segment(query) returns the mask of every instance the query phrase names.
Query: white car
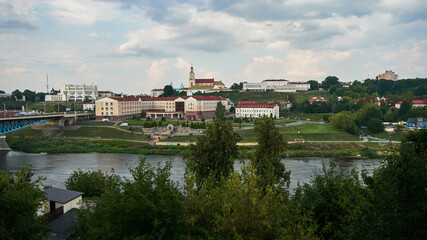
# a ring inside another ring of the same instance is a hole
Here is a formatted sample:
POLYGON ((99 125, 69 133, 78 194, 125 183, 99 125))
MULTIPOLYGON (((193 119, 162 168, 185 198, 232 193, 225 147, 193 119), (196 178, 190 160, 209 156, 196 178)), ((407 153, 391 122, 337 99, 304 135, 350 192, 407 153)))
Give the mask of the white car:
POLYGON ((102 119, 103 122, 108 122, 110 120, 107 118, 102 119))
POLYGON ((120 125, 121 127, 126 126, 128 126, 128 123, 121 123, 120 125))

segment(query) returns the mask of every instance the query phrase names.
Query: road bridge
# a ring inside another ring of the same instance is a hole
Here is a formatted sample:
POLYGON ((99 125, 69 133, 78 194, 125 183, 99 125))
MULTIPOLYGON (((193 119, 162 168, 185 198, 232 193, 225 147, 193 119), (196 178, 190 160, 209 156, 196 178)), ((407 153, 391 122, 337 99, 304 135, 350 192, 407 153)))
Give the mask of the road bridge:
POLYGON ((20 116, 4 117, 0 117, 0 150, 10 150, 5 140, 5 134, 30 126, 48 122, 53 122, 52 125, 58 128, 72 124, 80 119, 88 120, 89 119, 93 119, 96 115, 93 113, 71 113, 63 112, 65 113, 60 113, 37 115, 28 115, 20 116))

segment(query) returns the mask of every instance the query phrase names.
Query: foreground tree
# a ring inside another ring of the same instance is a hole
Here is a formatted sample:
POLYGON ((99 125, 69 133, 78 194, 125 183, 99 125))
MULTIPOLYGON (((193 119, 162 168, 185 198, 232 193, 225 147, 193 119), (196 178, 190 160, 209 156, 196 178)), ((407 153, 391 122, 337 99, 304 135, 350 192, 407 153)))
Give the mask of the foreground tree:
POLYGON ((369 203, 363 213, 364 217, 357 226, 359 227, 359 239, 427 239, 427 146, 427 130, 421 130, 418 132, 411 132, 402 142, 397 150, 392 150, 390 154, 377 170, 375 170, 372 177, 364 176, 370 194, 368 195, 369 203))
POLYGON ((87 171, 83 171, 79 169, 72 172, 69 177, 65 180, 65 187, 70 190, 84 192, 85 197, 100 197, 103 193, 109 189, 119 188, 120 180, 120 176, 113 173, 111 174, 105 173, 100 170, 87 171))
POLYGON ((47 229, 44 225, 44 219, 37 216, 37 211, 39 207, 44 199, 45 193, 41 188, 41 177, 34 181, 30 181, 33 174, 26 164, 24 167, 20 169, 13 175, 6 171, 0 171, 0 239, 45 239, 47 236, 47 229))
POLYGON ((221 184, 216 185, 214 178, 208 178, 205 182, 202 187, 198 189, 193 187, 194 179, 187 182, 185 196, 186 194, 185 207, 185 222, 187 230, 187 239, 316 239, 313 234, 313 231, 309 224, 311 222, 301 214, 299 207, 288 201, 287 196, 282 194, 278 189, 271 186, 267 186, 262 190, 258 185, 258 176, 252 166, 242 167, 242 173, 233 172, 227 179, 222 179, 221 184))
POLYGON ((181 234, 180 224, 177 224, 182 217, 182 197, 178 190, 177 186, 170 179, 170 174, 171 164, 167 163, 163 168, 159 167, 155 169, 151 167, 144 158, 141 158, 137 167, 130 171, 133 179, 118 182, 120 189, 114 188, 108 189, 95 204, 89 204, 78 212, 78 223, 75 227, 77 239, 177 239, 181 234))
POLYGON ((223 121, 219 118, 215 118, 214 122, 208 126, 203 135, 199 136, 196 144, 190 146, 190 150, 187 159, 187 169, 189 174, 194 174, 197 180, 197 186, 201 186, 205 179, 212 174, 217 184, 222 180, 220 179, 230 175, 233 171, 234 161, 238 156, 237 142, 241 139, 239 135, 233 131, 232 123, 229 121, 223 121))
POLYGON ((252 164, 254 167, 258 176, 259 182, 261 186, 272 186, 281 182, 289 184, 290 182, 290 172, 285 170, 285 166, 281 162, 281 155, 286 149, 287 142, 283 140, 283 136, 279 131, 277 127, 275 127, 272 119, 268 117, 264 117, 255 121, 255 130, 258 135, 258 144, 255 149, 255 156, 251 160, 252 164))
POLYGON ((357 135, 360 131, 356 124, 355 116, 349 111, 343 111, 334 115, 329 118, 330 122, 330 123, 334 128, 341 129, 349 133, 357 135))

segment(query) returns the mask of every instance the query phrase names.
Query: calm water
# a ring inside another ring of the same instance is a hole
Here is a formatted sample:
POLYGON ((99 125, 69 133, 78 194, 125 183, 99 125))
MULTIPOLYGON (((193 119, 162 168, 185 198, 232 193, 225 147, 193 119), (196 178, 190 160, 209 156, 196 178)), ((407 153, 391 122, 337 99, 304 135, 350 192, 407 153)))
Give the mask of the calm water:
MULTIPOLYGON (((108 172, 114 169, 115 173, 123 177, 132 178, 128 169, 135 167, 139 158, 138 155, 126 154, 100 153, 78 154, 30 154, 19 152, 11 151, 7 153, 0 152, 0 170, 9 170, 14 172, 25 164, 31 164, 35 177, 40 176, 47 177, 43 184, 57 187, 64 188, 64 182, 71 172, 76 169, 89 170, 100 170, 108 172)), ((287 158, 282 161, 285 165, 287 170, 291 170, 291 188, 295 188, 298 181, 302 183, 308 183, 314 172, 321 170, 323 165, 327 165, 332 160, 340 170, 347 171, 354 167, 360 170, 364 168, 370 173, 379 163, 379 159, 350 159, 328 158, 317 158, 287 158)), ((177 181, 181 184, 183 180, 183 176, 185 172, 185 162, 181 156, 172 156, 150 155, 145 157, 152 166, 163 165, 168 161, 172 162, 172 180, 177 181)), ((241 163, 236 162, 235 168, 239 170, 241 163)))

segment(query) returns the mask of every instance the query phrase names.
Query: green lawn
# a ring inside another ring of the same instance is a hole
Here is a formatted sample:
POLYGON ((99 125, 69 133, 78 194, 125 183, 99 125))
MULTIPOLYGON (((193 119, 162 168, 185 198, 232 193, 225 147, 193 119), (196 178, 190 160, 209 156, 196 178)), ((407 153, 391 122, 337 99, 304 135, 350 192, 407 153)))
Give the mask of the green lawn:
POLYGON ((309 114, 305 113, 301 113, 287 112, 283 117, 291 119, 300 120, 307 120, 309 119, 311 121, 323 121, 322 117, 323 118, 325 116, 330 116, 334 114, 332 113, 315 113, 309 114))
POLYGON ((6 134, 7 137, 17 137, 22 136, 27 138, 31 138, 42 137, 43 135, 43 134, 42 130, 32 129, 31 127, 27 127, 25 128, 11 132, 6 134))
POLYGON ((237 104, 243 101, 252 101, 258 103, 271 103, 277 100, 286 100, 288 96, 293 96, 296 102, 303 102, 304 100, 308 100, 313 97, 322 97, 326 98, 332 95, 327 92, 315 91, 311 91, 307 93, 291 93, 269 92, 228 92, 210 93, 204 95, 215 96, 220 96, 225 98, 229 98, 233 103, 237 104))
MULTIPOLYGON (((344 131, 335 129, 328 125, 309 123, 295 126, 285 127, 279 128, 280 133, 282 133, 286 141, 292 141, 295 139, 304 139, 308 141, 356 141, 360 140, 358 137, 345 132, 344 131), (300 131, 300 134, 297 132, 300 131)), ((237 133, 243 138, 242 142, 257 142, 257 136, 255 133, 254 129, 246 129, 244 130, 236 130, 237 133)))
POLYGON ((168 138, 162 139, 161 142, 188 142, 186 141, 192 142, 196 142, 198 136, 196 135, 184 135, 182 136, 175 136, 168 138))
POLYGON ((114 128, 104 127, 82 127, 76 130, 63 130, 61 136, 70 137, 94 138, 109 139, 118 139, 139 140, 146 141, 151 139, 149 135, 144 135, 132 133, 125 132, 114 128))
POLYGON ((380 132, 382 133, 373 134, 369 134, 373 137, 374 137, 387 140, 396 141, 400 141, 405 137, 407 133, 401 133, 403 132, 397 133, 392 133, 390 134, 386 132, 380 132))
POLYGON ((108 126, 113 126, 114 124, 114 122, 110 122, 98 121, 92 120, 90 121, 78 121, 73 124, 76 125, 91 125, 108 126))

